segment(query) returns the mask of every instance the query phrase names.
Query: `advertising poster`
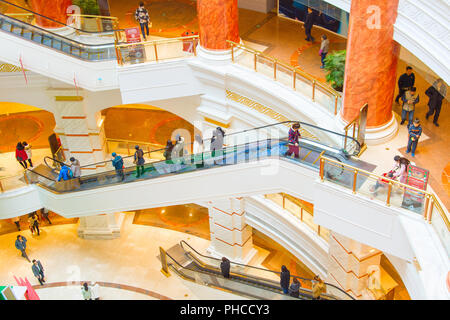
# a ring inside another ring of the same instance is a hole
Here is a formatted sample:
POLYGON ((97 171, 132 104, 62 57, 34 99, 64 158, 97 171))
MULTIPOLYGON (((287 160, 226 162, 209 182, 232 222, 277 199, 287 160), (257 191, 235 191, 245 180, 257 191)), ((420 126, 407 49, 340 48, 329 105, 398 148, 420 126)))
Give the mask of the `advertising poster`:
MULTIPOLYGON (((409 164, 407 171, 407 177, 406 184, 422 190, 426 190, 429 177, 429 171, 425 169, 415 166, 409 164)), ((418 213, 422 213, 422 209, 424 204, 425 198, 425 194, 411 189, 405 189, 404 197, 403 198, 402 207, 409 209, 418 213)))
MULTIPOLYGON (((125 61, 132 64, 145 62, 145 50, 144 45, 136 44, 137 45, 130 46, 122 49, 122 55, 125 61)), ((128 43, 141 43, 140 29, 136 27, 133 28, 129 28, 125 29, 126 41, 128 43)))

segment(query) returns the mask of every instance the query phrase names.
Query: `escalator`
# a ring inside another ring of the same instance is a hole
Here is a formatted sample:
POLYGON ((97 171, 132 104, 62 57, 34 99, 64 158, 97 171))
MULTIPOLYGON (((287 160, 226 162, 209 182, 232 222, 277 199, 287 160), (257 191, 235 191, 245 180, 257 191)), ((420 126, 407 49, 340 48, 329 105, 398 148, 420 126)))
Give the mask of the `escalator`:
MULTIPOLYGON (((230 278, 223 277, 220 270, 220 264, 221 260, 201 254, 184 241, 180 241, 182 242, 166 251, 161 251, 164 257, 160 259, 163 264, 163 268, 166 262, 168 268, 184 279, 208 286, 224 290, 253 299, 270 300, 312 300, 312 292, 313 280, 301 277, 295 275, 291 275, 291 283, 295 277, 300 283, 299 297, 292 297, 283 293, 279 285, 280 273, 262 268, 230 262, 230 278)), ((326 290, 320 297, 324 300, 354 300, 354 298, 339 288, 329 283, 325 283, 326 290)))
MULTIPOLYGON (((54 177, 58 174, 58 167, 54 167, 55 163, 60 165, 64 163, 52 158, 53 164, 46 161, 48 169, 35 169, 26 171, 28 180, 54 193, 78 192, 120 184, 124 184, 176 175, 184 173, 197 172, 214 168, 224 167, 266 159, 278 159, 317 171, 319 170, 321 156, 326 156, 335 160, 355 166, 359 166, 361 162, 350 157, 359 153, 360 145, 355 139, 309 124, 301 122, 302 137, 299 144, 301 156, 297 159, 285 155, 288 148, 288 130, 293 121, 287 121, 260 127, 224 135, 224 149, 214 151, 201 151, 201 149, 210 150, 210 139, 202 141, 195 151, 195 142, 185 146, 183 156, 174 156, 169 160, 154 160, 162 158, 163 149, 154 150, 144 153, 147 162, 144 166, 144 174, 136 178, 136 165, 130 165, 124 168, 125 178, 122 182, 113 169, 110 160, 94 164, 83 165, 82 167, 94 167, 101 164, 109 166, 107 171, 83 176, 79 179, 74 179, 58 183, 54 177), (42 174, 45 170, 53 172, 48 174, 42 174)), ((329 179, 345 174, 343 167, 335 166, 326 171, 329 179)), ((133 157, 123 157, 126 160, 133 157)))
POLYGON ((77 28, 75 25, 70 25, 44 16, 4 0, 0 0, 0 32, 5 32, 28 41, 32 42, 75 58, 87 61, 108 61, 116 59, 115 44, 117 33, 122 30, 92 31, 88 31, 77 28), (33 24, 33 17, 38 17, 41 22, 44 21, 50 24, 59 26, 57 31, 54 29, 45 29, 33 24))

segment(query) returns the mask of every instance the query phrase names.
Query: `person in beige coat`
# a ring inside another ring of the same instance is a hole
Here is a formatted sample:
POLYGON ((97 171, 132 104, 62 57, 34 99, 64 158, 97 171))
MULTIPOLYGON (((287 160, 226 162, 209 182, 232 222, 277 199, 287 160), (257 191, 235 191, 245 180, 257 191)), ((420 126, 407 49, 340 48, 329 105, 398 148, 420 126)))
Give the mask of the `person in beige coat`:
POLYGON ((321 294, 325 292, 326 289, 325 284, 321 278, 317 275, 314 278, 312 286, 313 295, 313 299, 316 300, 320 300, 320 298, 321 294))

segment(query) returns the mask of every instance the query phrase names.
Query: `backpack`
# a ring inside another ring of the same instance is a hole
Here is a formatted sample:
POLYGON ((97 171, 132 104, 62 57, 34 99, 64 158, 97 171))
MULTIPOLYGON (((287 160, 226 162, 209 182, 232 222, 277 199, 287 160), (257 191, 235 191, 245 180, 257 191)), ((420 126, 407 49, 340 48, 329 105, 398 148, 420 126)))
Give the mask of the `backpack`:
POLYGON ((143 158, 143 156, 144 154, 142 149, 138 149, 137 152, 137 158, 139 159, 143 158))

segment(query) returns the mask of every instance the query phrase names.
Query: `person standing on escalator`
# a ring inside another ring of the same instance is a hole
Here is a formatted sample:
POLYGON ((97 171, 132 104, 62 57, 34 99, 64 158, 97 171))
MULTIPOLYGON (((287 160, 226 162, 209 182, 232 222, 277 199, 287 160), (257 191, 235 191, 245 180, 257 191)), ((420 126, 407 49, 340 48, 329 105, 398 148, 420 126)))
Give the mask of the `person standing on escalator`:
POLYGON ((145 170, 144 167, 145 161, 144 157, 144 153, 142 149, 137 145, 135 147, 136 150, 134 156, 134 162, 136 165, 136 171, 137 173, 136 178, 138 178, 142 175, 143 175, 145 170))
POLYGON ((117 175, 121 180, 122 181, 125 179, 123 170, 124 164, 123 158, 119 155, 118 155, 114 152, 113 151, 112 155, 114 158, 112 159, 112 163, 115 169, 117 175))
POLYGON ((73 178, 80 178, 81 174, 81 169, 79 160, 78 160, 73 157, 71 157, 70 160, 71 164, 70 168, 73 174, 73 178))
POLYGON ((289 130, 289 135, 288 133, 289 139, 288 146, 288 150, 285 154, 286 158, 287 157, 291 156, 294 152, 294 157, 299 160, 299 138, 301 138, 301 135, 299 131, 300 125, 301 124, 298 122, 293 123, 293 124, 289 130))
POLYGON ((222 275, 226 278, 230 278, 230 261, 225 257, 223 257, 220 266, 221 271, 222 275))
POLYGON ((286 266, 282 265, 281 269, 280 280, 280 285, 282 289, 284 294, 288 294, 289 287, 290 281, 290 272, 287 268, 286 266))

